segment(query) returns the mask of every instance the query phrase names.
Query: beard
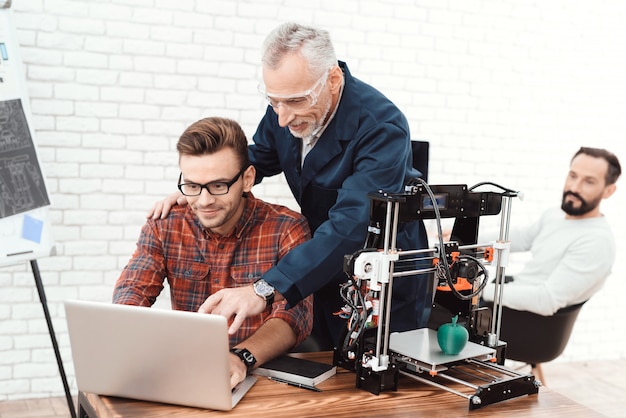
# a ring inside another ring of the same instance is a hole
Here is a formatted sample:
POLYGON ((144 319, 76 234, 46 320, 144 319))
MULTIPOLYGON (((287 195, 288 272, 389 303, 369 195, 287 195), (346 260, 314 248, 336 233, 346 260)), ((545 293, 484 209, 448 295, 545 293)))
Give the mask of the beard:
POLYGON ((290 129, 290 133, 296 138, 305 139, 309 138, 318 134, 323 127, 327 117, 329 115, 331 103, 330 104, 330 100, 325 106, 321 117, 310 122, 309 126, 307 130, 302 132, 297 132, 290 129))
POLYGON ((561 209, 567 214, 571 216, 580 216, 584 215, 598 207, 601 200, 601 196, 598 197, 590 201, 587 201, 578 194, 574 192, 569 191, 565 191, 563 194, 561 209), (566 197, 570 195, 576 197, 580 202, 580 206, 576 207, 574 206, 574 202, 566 200, 566 197))

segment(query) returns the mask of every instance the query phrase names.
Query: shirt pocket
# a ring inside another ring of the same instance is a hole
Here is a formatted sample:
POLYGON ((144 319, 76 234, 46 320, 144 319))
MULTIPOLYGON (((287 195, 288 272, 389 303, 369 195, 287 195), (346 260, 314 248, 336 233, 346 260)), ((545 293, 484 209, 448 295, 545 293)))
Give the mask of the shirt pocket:
POLYGON ((273 267, 273 263, 257 263, 255 264, 251 264, 232 266, 231 269, 231 275, 233 282, 233 287, 239 287, 248 285, 253 283, 262 277, 264 273, 268 270, 273 267))
POLYGON ((174 265, 170 267, 170 271, 168 277, 172 279, 198 281, 205 280, 209 276, 210 268, 208 264, 204 262, 199 262, 182 260, 178 260, 174 265))

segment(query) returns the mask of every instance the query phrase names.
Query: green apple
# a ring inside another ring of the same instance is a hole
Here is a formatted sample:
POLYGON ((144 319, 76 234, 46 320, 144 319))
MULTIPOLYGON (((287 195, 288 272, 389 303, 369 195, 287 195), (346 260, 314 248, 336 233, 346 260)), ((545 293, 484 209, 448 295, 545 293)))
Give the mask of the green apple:
POLYGON ((467 330, 464 326, 457 324, 458 315, 455 315, 452 319, 451 323, 441 325, 437 332, 437 341, 444 354, 451 355, 457 355, 463 350, 469 338, 469 334, 467 330))

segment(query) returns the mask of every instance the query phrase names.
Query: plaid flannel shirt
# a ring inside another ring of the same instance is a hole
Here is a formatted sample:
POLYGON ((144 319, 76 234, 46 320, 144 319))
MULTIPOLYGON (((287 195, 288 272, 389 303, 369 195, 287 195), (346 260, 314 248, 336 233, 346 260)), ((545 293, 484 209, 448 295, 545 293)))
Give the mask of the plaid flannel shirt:
MULTIPOLYGON (((166 277, 169 284, 172 308, 177 310, 194 311, 212 294, 224 288, 248 286, 259 278, 293 248, 310 238, 310 231, 306 219, 301 215, 284 207, 263 202, 248 192, 244 212, 231 235, 223 236, 204 229, 189 206, 175 206, 166 219, 150 220, 143 226, 134 254, 116 282, 113 294, 113 303, 147 306, 151 306, 163 289, 166 277)), ((247 318, 237 332, 229 338, 231 347, 250 337, 267 319, 280 318, 287 322, 295 332, 298 345, 310 333, 312 325, 312 295, 289 309, 285 309, 286 301, 276 302, 273 307, 256 316, 247 318)))

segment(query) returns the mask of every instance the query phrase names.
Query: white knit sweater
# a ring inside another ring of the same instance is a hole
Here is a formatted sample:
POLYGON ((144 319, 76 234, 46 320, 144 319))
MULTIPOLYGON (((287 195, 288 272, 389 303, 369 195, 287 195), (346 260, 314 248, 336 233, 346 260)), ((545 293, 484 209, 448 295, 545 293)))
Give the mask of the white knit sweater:
MULTIPOLYGON (((610 273, 615 257, 615 245, 614 238, 606 219, 602 217, 568 220, 559 208, 546 210, 538 221, 524 229, 514 228, 510 230, 511 251, 530 251, 532 258, 519 273, 514 274, 514 281, 504 285, 502 301, 503 305, 518 310, 526 310, 542 315, 550 315, 563 307, 585 301, 601 288, 610 273)), ((482 296, 485 301, 494 301, 494 284, 490 283, 484 289, 482 296)))

